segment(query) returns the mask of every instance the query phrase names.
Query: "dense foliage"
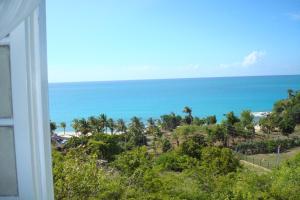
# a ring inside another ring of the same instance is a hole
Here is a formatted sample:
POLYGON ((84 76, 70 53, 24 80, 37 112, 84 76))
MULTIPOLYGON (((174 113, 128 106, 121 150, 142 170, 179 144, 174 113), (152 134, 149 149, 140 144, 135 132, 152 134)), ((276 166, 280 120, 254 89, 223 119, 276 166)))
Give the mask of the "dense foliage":
POLYGON ((164 153, 157 157, 149 155, 145 147, 139 147, 118 155, 115 161, 107 166, 101 164, 96 156, 89 155, 85 152, 78 149, 72 150, 65 154, 55 151, 53 153, 53 168, 55 187, 55 195, 56 199, 166 199, 228 199, 238 200, 243 199, 247 200, 258 199, 290 199, 297 200, 300 194, 300 155, 282 165, 279 169, 276 169, 271 173, 260 175, 246 170, 240 167, 239 163, 230 150, 226 148, 206 147, 201 148, 201 158, 194 158, 181 153, 180 151, 173 151, 164 153))
MULTIPOLYGON (((291 136, 300 120, 300 92, 289 91, 288 98, 275 103, 272 112, 258 122, 263 133, 256 134, 254 115, 248 110, 244 111, 238 116, 232 112, 227 113, 221 122, 217 123, 216 115, 202 118, 193 116, 191 107, 184 107, 182 116, 173 113, 161 116, 158 120, 150 118, 145 122, 134 116, 128 124, 122 119, 114 120, 102 114, 97 117, 92 116, 86 119, 75 119, 72 124, 75 131, 82 134, 77 137, 71 137, 64 146, 53 147, 53 169, 55 193, 55 198, 59 200, 65 199, 110 200, 124 199, 159 200, 188 200, 207 199, 250 200, 254 199, 291 200, 297 200, 300 196, 300 154, 269 173, 258 174, 243 167, 240 163, 234 151, 246 154, 267 153, 273 153, 280 147, 281 152, 296 146, 300 146, 300 137, 291 136), (277 133, 276 137, 271 137, 273 133, 277 133), (277 134, 282 134, 281 139, 277 134)), ((58 127, 55 123, 51 121, 51 133, 58 127)), ((66 123, 59 123, 65 131, 66 123)))

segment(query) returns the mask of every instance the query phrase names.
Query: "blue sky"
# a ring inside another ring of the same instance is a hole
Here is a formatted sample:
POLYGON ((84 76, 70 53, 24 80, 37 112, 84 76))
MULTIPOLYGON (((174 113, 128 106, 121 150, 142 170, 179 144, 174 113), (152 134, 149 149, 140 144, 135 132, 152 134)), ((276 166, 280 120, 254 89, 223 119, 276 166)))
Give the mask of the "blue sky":
POLYGON ((300 74, 300 0, 228 0, 224 1, 216 0, 93 0, 86 1, 55 0, 47 0, 48 69, 49 68, 49 82, 101 81, 109 80, 152 79, 202 77, 296 74, 300 74))

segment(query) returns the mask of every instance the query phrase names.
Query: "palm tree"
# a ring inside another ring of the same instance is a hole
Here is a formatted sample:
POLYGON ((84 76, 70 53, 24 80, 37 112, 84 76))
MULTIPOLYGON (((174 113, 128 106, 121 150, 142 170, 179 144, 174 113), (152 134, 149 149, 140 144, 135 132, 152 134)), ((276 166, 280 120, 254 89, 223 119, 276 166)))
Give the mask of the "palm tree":
POLYGON ((99 123, 97 118, 93 116, 92 116, 90 117, 89 117, 87 121, 90 127, 92 132, 97 133, 101 132, 99 127, 99 123))
POLYGON ((147 125, 152 127, 153 126, 155 125, 155 122, 153 118, 151 116, 147 121, 147 125))
POLYGON ((156 121, 153 118, 149 118, 147 121, 147 129, 146 133, 149 135, 153 136, 153 140, 152 144, 154 151, 155 155, 157 155, 157 138, 162 136, 160 135, 162 135, 160 130, 158 126, 157 125, 156 121))
POLYGON ((104 114, 100 114, 99 119, 99 124, 101 131, 104 131, 104 129, 106 133, 107 131, 107 116, 104 114))
POLYGON ((65 135, 66 123, 65 122, 61 122, 60 125, 61 129, 62 127, 64 131, 64 135, 65 135))
POLYGON ((74 130, 76 133, 79 132, 79 120, 77 119, 75 119, 73 120, 71 125, 74 130))
POLYGON ((55 130, 57 129, 57 126, 55 122, 51 122, 50 120, 50 129, 51 135, 53 135, 55 130))
POLYGON ((127 150, 127 128, 124 120, 122 119, 118 119, 116 124, 116 128, 117 132, 119 132, 123 134, 124 134, 125 144, 125 150, 127 150))
POLYGON ((78 121, 79 125, 79 131, 80 129, 81 134, 86 135, 90 132, 90 127, 86 119, 83 118, 78 121))
POLYGON ((185 118, 185 120, 187 124, 191 124, 193 120, 192 113, 192 109, 190 107, 186 106, 185 106, 183 110, 184 114, 185 113, 189 115, 185 118))
POLYGON ((127 129, 125 122, 123 119, 118 119, 116 124, 116 128, 118 132, 125 133, 127 129))
POLYGON ((110 117, 107 121, 107 127, 110 129, 111 135, 114 133, 115 128, 115 124, 113 119, 111 118, 110 117))
POLYGON ((143 123, 138 117, 133 117, 129 125, 129 131, 136 145, 146 144, 145 142, 145 138, 144 131, 145 127, 143 123))
POLYGON ((185 106, 183 110, 183 112, 188 114, 189 115, 193 114, 192 113, 192 109, 190 107, 186 106, 185 106))

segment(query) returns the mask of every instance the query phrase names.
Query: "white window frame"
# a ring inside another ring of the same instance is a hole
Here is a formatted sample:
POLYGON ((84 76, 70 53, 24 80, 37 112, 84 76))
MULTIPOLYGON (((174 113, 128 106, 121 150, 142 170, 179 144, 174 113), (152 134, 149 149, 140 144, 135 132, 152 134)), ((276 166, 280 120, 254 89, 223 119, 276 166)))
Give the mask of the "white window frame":
POLYGON ((12 31, 8 37, 0 41, 0 45, 9 45, 10 49, 10 63, 13 113, 13 119, 0 119, 1 126, 13 126, 14 130, 16 161, 18 188, 18 197, 0 197, 0 200, 54 200, 52 174, 51 151, 49 124, 48 101, 47 55, 46 46, 46 26, 45 1, 42 0, 38 8, 13 31, 12 31))

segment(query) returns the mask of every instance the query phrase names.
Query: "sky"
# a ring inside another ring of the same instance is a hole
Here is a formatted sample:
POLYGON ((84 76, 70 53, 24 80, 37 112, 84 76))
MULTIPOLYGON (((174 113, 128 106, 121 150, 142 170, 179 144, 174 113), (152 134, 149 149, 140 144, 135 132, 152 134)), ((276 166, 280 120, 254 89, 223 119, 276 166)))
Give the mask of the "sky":
POLYGON ((224 1, 216 0, 93 0, 86 1, 55 0, 47 0, 47 30, 49 82, 70 82, 120 80, 153 79, 236 76, 278 75, 300 74, 300 0, 228 0, 224 1))

